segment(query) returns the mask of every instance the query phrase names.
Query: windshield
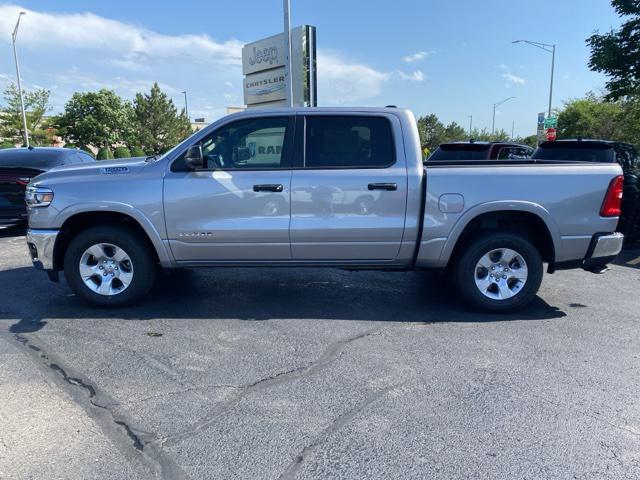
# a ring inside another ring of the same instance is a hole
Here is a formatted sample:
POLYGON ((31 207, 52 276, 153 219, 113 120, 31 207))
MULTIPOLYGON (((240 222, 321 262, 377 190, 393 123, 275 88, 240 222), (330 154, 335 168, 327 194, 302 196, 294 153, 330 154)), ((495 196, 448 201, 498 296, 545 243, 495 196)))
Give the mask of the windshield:
POLYGON ((609 145, 598 144, 590 146, 563 145, 559 142, 554 145, 542 146, 535 151, 532 158, 546 160, 558 160, 582 162, 601 163, 610 163, 614 161, 613 154, 613 148, 609 145))
POLYGON ((488 152, 490 146, 481 144, 455 144, 451 145, 441 145, 426 161, 440 161, 463 160, 483 160, 487 158, 488 152))

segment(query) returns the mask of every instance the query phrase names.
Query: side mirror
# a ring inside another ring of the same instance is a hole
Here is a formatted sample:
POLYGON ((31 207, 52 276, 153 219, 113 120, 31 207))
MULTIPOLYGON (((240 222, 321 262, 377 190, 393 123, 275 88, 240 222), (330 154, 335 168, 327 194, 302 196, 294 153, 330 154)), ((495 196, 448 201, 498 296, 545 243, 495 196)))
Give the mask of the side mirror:
POLYGON ((190 170, 195 170, 204 167, 204 160, 202 152, 202 149, 200 145, 194 145, 189 147, 185 155, 184 160, 185 166, 190 170))

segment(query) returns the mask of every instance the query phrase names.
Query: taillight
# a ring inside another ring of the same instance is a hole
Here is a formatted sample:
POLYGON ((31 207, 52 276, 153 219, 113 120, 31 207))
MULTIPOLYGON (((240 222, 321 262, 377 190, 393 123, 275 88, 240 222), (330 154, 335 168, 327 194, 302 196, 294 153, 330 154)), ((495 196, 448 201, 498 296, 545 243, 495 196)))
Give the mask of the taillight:
POLYGON ((621 211, 623 191, 624 176, 620 175, 611 180, 601 208, 600 215, 604 217, 616 217, 621 215, 621 211))

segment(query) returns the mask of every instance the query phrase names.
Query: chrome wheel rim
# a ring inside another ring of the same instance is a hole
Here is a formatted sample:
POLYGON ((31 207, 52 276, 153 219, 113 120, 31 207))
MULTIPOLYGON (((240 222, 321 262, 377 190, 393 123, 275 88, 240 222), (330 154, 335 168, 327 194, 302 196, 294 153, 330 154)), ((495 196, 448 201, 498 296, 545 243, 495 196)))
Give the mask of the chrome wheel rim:
POLYGON ((490 251, 483 255, 478 262, 475 268, 474 273, 475 284, 479 290, 484 296, 494 300, 506 300, 515 296, 524 288, 528 277, 528 269, 525 261, 521 254, 514 250, 506 248, 498 248, 490 251))
POLYGON ((81 257, 79 264, 79 272, 82 280, 87 287, 92 291, 100 295, 111 296, 121 293, 130 285, 133 278, 133 264, 128 254, 121 248, 116 245, 108 243, 99 243, 93 245, 86 250, 81 257))

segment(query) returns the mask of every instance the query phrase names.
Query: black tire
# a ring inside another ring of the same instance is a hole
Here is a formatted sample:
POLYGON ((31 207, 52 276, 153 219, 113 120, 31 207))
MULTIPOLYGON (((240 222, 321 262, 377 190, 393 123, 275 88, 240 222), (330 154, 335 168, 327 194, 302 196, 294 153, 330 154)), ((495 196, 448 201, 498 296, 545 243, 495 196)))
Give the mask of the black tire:
POLYGON ((132 229, 119 225, 103 225, 89 228, 79 233, 70 243, 64 255, 64 269, 65 277, 71 289, 80 297, 91 304, 102 307, 123 307, 139 301, 147 294, 154 284, 157 272, 157 267, 155 256, 149 250, 148 242, 132 229), (102 295, 91 290, 81 278, 79 265, 84 252, 92 246, 101 243, 112 244, 124 250, 128 255, 133 266, 133 276, 126 289, 113 295, 102 295))
POLYGON ((463 246, 458 251, 460 255, 453 263, 452 278, 454 285, 463 301, 475 309, 487 312, 502 313, 513 311, 523 307, 532 301, 536 295, 541 283, 543 274, 543 267, 541 255, 537 249, 530 241, 520 234, 505 232, 492 231, 480 235, 463 246), (512 298, 498 299, 492 299, 482 293, 476 284, 476 267, 483 256, 493 250, 506 248, 511 249, 519 253, 526 263, 528 272, 527 278, 520 290, 512 298))

